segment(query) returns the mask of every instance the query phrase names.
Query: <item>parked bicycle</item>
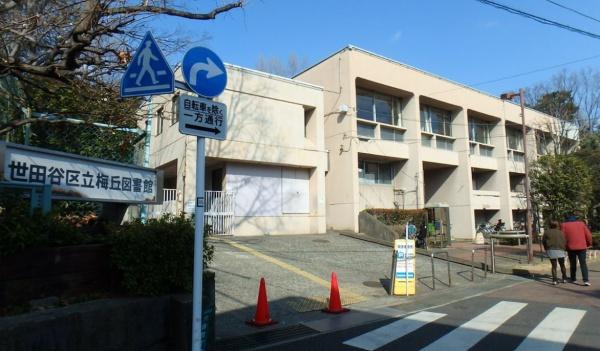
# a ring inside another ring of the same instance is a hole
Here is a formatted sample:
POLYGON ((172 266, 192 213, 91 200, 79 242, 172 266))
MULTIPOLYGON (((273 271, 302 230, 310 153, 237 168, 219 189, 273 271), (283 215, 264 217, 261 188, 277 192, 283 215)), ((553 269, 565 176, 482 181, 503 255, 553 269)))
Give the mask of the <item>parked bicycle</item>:
POLYGON ((495 226, 491 225, 488 221, 488 223, 484 223, 480 224, 477 230, 477 233, 481 233, 485 239, 489 238, 489 235, 494 234, 498 231, 495 230, 495 226))

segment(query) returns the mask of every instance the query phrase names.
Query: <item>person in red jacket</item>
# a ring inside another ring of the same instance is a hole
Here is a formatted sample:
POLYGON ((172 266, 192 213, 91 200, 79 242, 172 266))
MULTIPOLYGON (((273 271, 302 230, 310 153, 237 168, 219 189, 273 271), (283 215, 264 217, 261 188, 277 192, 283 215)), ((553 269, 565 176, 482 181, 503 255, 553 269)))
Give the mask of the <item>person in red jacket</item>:
POLYGON ((566 240, 566 245, 570 266, 570 277, 572 282, 576 282, 577 260, 579 261, 583 278, 584 285, 589 286, 591 285, 588 278, 588 270, 586 260, 586 256, 587 248, 592 245, 592 238, 590 230, 584 222, 580 221, 579 222, 575 216, 569 216, 566 222, 561 224, 561 228, 566 240))

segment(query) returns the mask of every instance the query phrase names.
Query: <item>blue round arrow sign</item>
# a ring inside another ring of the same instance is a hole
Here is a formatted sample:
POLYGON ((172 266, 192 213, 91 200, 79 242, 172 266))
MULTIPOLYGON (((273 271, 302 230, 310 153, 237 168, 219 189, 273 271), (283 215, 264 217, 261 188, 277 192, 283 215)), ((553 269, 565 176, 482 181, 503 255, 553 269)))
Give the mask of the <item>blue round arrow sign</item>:
POLYGON ((183 58, 182 65, 182 71, 184 79, 190 88, 199 95, 206 97, 216 97, 224 91, 227 81, 227 75, 225 67, 221 59, 212 51, 203 47, 194 47, 186 52, 183 58))

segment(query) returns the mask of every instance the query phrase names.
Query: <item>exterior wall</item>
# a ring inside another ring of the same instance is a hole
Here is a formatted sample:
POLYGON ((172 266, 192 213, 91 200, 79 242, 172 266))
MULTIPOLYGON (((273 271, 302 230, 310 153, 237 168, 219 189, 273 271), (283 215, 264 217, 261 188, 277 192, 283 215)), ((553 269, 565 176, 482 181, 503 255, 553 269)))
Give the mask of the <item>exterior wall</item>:
POLYGON ((356 157, 357 145, 354 139, 344 137, 356 135, 356 123, 351 113, 340 112, 340 104, 350 106, 348 101, 355 95, 349 90, 352 85, 349 79, 350 56, 348 52, 341 52, 321 63, 319 71, 308 71, 297 80, 306 81, 322 86, 329 86, 323 91, 324 97, 324 137, 325 147, 329 153, 329 159, 328 172, 326 176, 327 202, 327 228, 356 230, 358 223, 359 192, 358 183, 358 162, 356 157))
MULTIPOLYGON (((228 79, 226 90, 215 100, 228 106, 228 128, 226 139, 222 141, 207 139, 205 144, 206 170, 222 168, 224 172, 223 190, 227 190, 227 172, 240 163, 259 169, 263 167, 296 168, 305 170, 309 175, 309 212, 304 214, 240 217, 236 217, 235 235, 325 233, 325 173, 327 169, 327 153, 324 146, 323 126, 323 90, 316 86, 226 64, 228 79), (310 117, 305 130, 305 110, 311 110, 310 117)), ((178 210, 189 212, 193 210, 195 201, 196 159, 196 137, 180 135, 177 123, 170 125, 173 114, 172 101, 173 96, 160 96, 153 99, 153 107, 150 113, 156 121, 157 106, 162 106, 165 119, 162 133, 157 135, 157 123, 154 123, 151 144, 151 166, 157 167, 177 159, 178 210)), ((205 173, 205 185, 211 185, 210 172, 205 173)))
MULTIPOLYGON (((519 209, 515 195, 510 192, 510 173, 524 173, 523 163, 507 160, 506 125, 521 126, 520 109, 518 105, 354 47, 347 47, 299 74, 295 79, 323 86, 325 97, 325 130, 326 146, 330 152, 330 171, 327 176, 327 226, 336 229, 347 229, 358 231, 358 212, 365 207, 376 207, 394 202, 394 192, 402 191, 404 208, 421 208, 425 206, 449 205, 450 210, 451 234, 454 239, 470 239, 474 237, 477 223, 482 218, 502 219, 510 225, 512 221, 512 210, 519 209), (357 136, 357 86, 402 99, 402 126, 404 130, 404 142, 399 144, 377 139, 366 141, 357 136), (421 146, 420 104, 425 104, 451 111, 453 151, 421 146), (397 161, 403 165, 390 186, 361 184, 358 175, 358 160, 365 158, 387 161, 397 161), (472 114, 492 123, 490 148, 492 153, 491 157, 470 154, 468 118, 472 114), (473 190, 472 182, 473 172, 492 172, 483 190, 473 190), (348 113, 339 113, 339 105, 348 106, 348 113)), ((529 129, 527 143, 530 161, 535 158, 535 129, 548 131, 556 127, 555 118, 527 108, 524 116, 529 129)))

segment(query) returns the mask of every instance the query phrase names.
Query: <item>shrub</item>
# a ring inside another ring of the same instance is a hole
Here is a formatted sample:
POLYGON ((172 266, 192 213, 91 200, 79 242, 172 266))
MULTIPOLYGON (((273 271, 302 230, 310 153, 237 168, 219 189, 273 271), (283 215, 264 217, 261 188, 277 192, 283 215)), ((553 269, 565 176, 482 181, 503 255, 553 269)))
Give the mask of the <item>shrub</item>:
POLYGON ((365 211, 370 214, 376 217, 380 221, 387 225, 404 225, 408 221, 415 225, 419 228, 423 224, 426 222, 427 216, 427 210, 411 210, 389 209, 379 209, 373 208, 371 209, 366 209, 365 211))
POLYGON ((22 193, 18 191, 3 190, 2 196, 0 196, 0 257, 15 254, 29 248, 40 247, 46 247, 72 245, 87 243, 93 240, 87 235, 83 234, 74 226, 56 212, 44 215, 37 211, 31 215, 29 211, 29 201, 23 198, 22 193))
MULTIPOLYGON (((138 220, 120 227, 116 227, 111 237, 111 262, 122 274, 122 286, 127 292, 139 295, 157 295, 182 292, 188 292, 192 290, 194 243, 194 231, 193 220, 182 216, 165 215, 158 219, 150 219, 145 224, 138 220)), ((205 249, 203 255, 205 267, 212 259, 213 247, 207 244, 205 239, 205 249)), ((205 227, 205 237, 210 234, 210 228, 205 227)))
POLYGON ((600 249, 600 232, 596 232, 592 234, 592 245, 593 249, 600 249))

